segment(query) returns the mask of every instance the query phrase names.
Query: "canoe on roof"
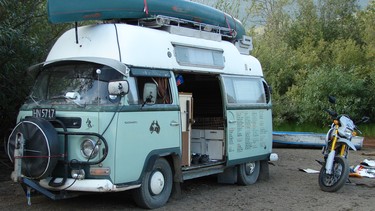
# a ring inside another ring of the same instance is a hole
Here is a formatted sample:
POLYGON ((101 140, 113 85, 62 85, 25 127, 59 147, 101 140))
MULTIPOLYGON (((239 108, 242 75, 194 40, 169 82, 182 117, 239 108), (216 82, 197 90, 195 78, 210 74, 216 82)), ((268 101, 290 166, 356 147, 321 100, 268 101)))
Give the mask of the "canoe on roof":
POLYGON ((48 18, 51 23, 58 23, 77 22, 89 20, 108 20, 115 19, 132 20, 152 17, 158 15, 162 15, 213 25, 232 29, 236 31, 236 39, 241 39, 244 34, 245 36, 245 30, 241 22, 233 17, 221 11, 209 6, 194 2, 185 0, 67 0, 48 0, 48 18))

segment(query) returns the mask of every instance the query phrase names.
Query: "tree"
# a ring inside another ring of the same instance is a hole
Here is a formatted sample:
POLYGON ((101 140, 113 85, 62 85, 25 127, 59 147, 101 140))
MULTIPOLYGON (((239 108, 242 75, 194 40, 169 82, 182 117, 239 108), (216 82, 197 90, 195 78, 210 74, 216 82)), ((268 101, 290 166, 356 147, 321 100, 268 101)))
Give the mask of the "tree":
POLYGON ((368 65, 374 67, 375 65, 375 1, 371 1, 369 5, 365 10, 360 13, 358 18, 359 20, 361 31, 361 35, 364 45, 365 54, 366 62, 370 64, 368 65))
POLYGON ((356 41, 356 42, 360 42, 359 29, 355 14, 358 14, 359 7, 356 0, 318 0, 318 9, 321 26, 321 30, 323 34, 323 39, 329 41, 333 41, 336 39, 346 39, 350 38, 356 41))
POLYGON ((340 100, 342 107, 339 106, 340 111, 359 115, 372 114, 375 100, 371 93, 375 92, 374 49, 375 42, 374 31, 374 3, 370 4, 369 8, 359 14, 355 0, 296 0, 296 11, 292 13, 286 11, 293 2, 287 1, 259 0, 254 2, 253 13, 261 16, 265 20, 264 29, 259 33, 254 35, 254 49, 253 54, 260 59, 265 73, 265 77, 273 88, 273 109, 274 121, 276 125, 286 123, 318 123, 325 115, 321 111, 326 104, 327 94, 336 95, 340 100))
POLYGON ((29 77, 26 69, 31 65, 43 61, 46 56, 49 47, 57 36, 68 26, 66 25, 52 25, 48 23, 47 18, 46 0, 24 1, 0 0, 0 69, 0 82, 1 90, 0 97, 1 121, 0 126, 1 136, 6 135, 8 128, 11 128, 16 122, 16 118, 18 109, 25 99, 28 94, 33 83, 33 79, 29 77))
POLYGON ((295 18, 291 24, 291 26, 287 33, 286 40, 290 46, 294 49, 296 49, 301 46, 305 45, 307 42, 313 46, 315 46, 322 37, 321 33, 317 8, 315 4, 314 5, 314 0, 297 0, 296 5, 297 9, 294 13, 295 18))

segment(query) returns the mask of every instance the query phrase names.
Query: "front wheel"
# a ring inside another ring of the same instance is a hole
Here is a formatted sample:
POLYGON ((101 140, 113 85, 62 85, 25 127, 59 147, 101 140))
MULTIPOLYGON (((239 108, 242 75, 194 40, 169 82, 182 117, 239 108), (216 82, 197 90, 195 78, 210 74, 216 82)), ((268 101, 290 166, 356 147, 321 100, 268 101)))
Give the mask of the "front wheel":
POLYGON ((163 158, 159 158, 155 163, 151 171, 147 172, 146 173, 142 180, 141 187, 133 191, 133 195, 135 202, 141 207, 149 209, 153 209, 158 208, 164 205, 168 200, 170 196, 172 188, 173 180, 172 182, 173 177, 171 168, 167 160, 163 158))
POLYGON ((321 189, 322 190, 326 192, 335 192, 342 188, 347 180, 349 176, 349 165, 347 159, 344 158, 340 156, 336 156, 334 159, 333 168, 332 174, 326 174, 325 163, 323 164, 319 174, 319 185, 321 189))
POLYGON ((239 165, 238 170, 237 179, 238 181, 236 182, 240 185, 249 185, 254 184, 257 180, 259 176, 260 170, 260 162, 258 161, 254 161, 256 162, 249 162, 239 165))

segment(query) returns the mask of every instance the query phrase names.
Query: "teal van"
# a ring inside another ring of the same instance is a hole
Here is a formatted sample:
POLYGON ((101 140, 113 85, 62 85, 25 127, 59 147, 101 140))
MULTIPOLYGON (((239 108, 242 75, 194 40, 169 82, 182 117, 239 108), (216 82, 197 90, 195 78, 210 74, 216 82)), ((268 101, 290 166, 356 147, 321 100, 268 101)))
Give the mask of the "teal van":
POLYGON ((62 199, 89 192, 115 192, 131 190, 138 205, 147 208, 155 208, 163 206, 174 191, 178 192, 181 183, 187 180, 210 175, 216 175, 219 183, 250 185, 259 179, 268 177, 268 160, 278 158, 272 151, 272 109, 270 88, 264 78, 259 61, 249 54, 251 39, 245 36, 235 43, 229 42, 223 34, 205 30, 180 26, 177 19, 160 18, 156 29, 149 20, 147 26, 122 23, 106 23, 77 27, 66 32, 56 41, 45 62, 32 67, 32 72, 36 77, 36 83, 29 97, 20 109, 17 124, 12 132, 6 145, 8 154, 15 167, 12 177, 14 181, 22 183, 29 195, 34 189, 52 199, 62 199))

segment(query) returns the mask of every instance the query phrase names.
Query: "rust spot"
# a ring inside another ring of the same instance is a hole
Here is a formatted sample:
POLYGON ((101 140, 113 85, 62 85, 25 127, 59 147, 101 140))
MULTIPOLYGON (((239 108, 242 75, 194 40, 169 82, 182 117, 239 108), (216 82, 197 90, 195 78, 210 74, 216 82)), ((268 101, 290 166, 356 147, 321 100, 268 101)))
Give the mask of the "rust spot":
POLYGON ((88 14, 83 16, 83 19, 87 19, 100 18, 102 16, 101 13, 91 13, 93 14, 88 14))

